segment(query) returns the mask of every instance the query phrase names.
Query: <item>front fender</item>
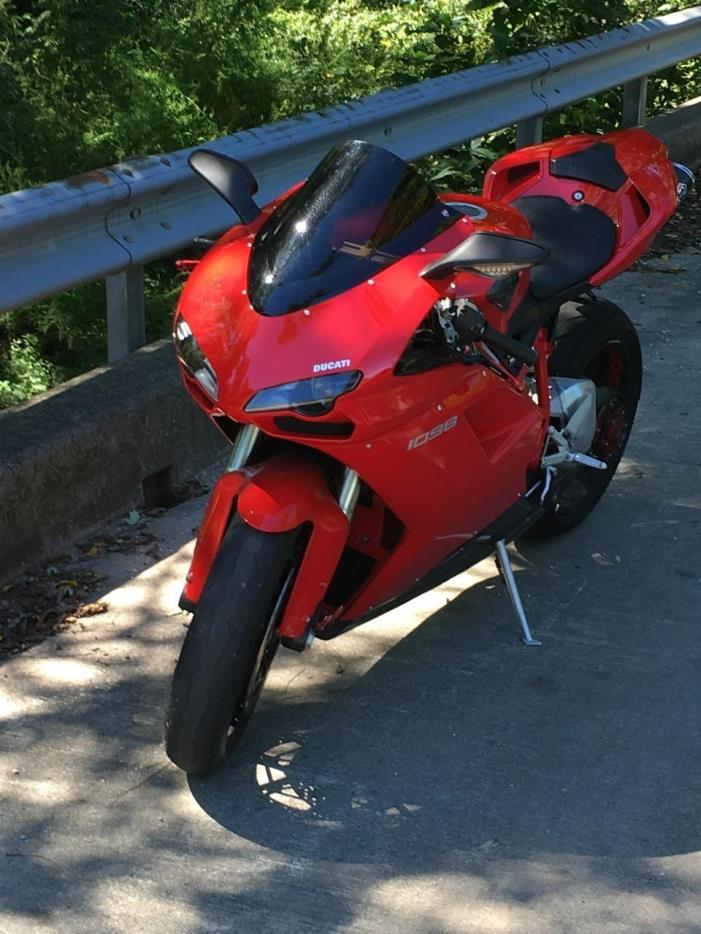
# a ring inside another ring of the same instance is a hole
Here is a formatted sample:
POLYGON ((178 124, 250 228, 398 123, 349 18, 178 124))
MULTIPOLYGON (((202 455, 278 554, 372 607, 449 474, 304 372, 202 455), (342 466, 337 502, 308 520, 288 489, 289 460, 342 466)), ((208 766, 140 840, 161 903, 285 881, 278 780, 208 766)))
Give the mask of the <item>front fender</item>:
POLYGON ((349 522, 330 492, 322 469, 312 459, 296 455, 279 455, 258 465, 223 474, 215 484, 198 535, 192 560, 181 599, 181 606, 193 611, 199 601, 234 508, 244 522, 263 532, 274 533, 286 532, 310 522, 312 529, 280 627, 280 634, 294 640, 301 638, 307 630, 311 619, 327 589, 348 538, 349 522))

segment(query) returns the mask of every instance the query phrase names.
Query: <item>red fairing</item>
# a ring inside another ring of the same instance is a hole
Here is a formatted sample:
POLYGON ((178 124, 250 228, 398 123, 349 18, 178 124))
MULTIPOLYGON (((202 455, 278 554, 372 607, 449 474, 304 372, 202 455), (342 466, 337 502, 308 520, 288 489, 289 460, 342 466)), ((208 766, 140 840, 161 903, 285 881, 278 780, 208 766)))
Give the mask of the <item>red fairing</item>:
MULTIPOLYGON (((312 619, 319 630, 336 618, 351 622, 412 588, 429 571, 520 502, 538 474, 549 417, 546 362, 552 348, 546 326, 557 309, 542 317, 530 290, 531 270, 515 272, 504 295, 487 273, 457 272, 440 280, 422 277, 422 271, 476 233, 493 233, 528 240, 533 237, 529 220, 511 203, 525 195, 552 195, 569 205, 582 202, 605 213, 615 227, 615 250, 588 281, 595 286, 617 274, 639 256, 677 205, 675 175, 662 144, 644 130, 632 129, 597 137, 575 136, 516 151, 496 162, 487 177, 484 197, 454 194, 440 196, 444 204, 470 203, 472 216, 455 216, 438 206, 450 221, 424 246, 378 269, 354 287, 289 313, 265 315, 254 309, 249 298, 249 264, 257 234, 274 208, 290 197, 290 191, 268 206, 252 226, 238 225, 226 234, 193 270, 183 290, 176 314, 184 317, 218 380, 218 397, 214 400, 180 362, 185 385, 204 410, 231 436, 242 422, 256 425, 263 435, 249 467, 223 476, 215 487, 199 536, 184 596, 193 604, 197 603, 233 509, 253 527, 275 534, 309 523, 311 534, 281 626, 282 634, 299 637, 312 619), (398 366, 440 299, 468 299, 502 335, 514 336, 535 320, 527 339, 539 355, 531 378, 524 367, 510 372, 494 357, 491 364, 444 361, 432 368, 403 371, 398 366), (325 371, 361 373, 359 384, 336 399, 329 411, 315 416, 288 409, 251 413, 245 408, 260 391, 311 378, 325 371), (594 182, 553 175, 553 160, 602 142, 612 145, 625 178, 615 191, 594 182), (356 471, 363 485, 350 526, 337 501, 343 467, 356 471), (344 582, 346 564, 356 570, 344 582)), ((350 244, 362 258, 364 244, 350 244)))
POLYGON ((677 208, 676 177, 664 144, 643 128, 630 128, 596 136, 583 134, 557 139, 515 151, 499 159, 488 172, 484 187, 484 196, 510 203, 523 196, 546 195, 555 196, 570 204, 576 203, 575 193, 581 193, 581 203, 597 208, 611 218, 617 229, 616 249, 610 261, 590 279, 593 286, 600 285, 626 269, 647 250, 657 232, 677 208), (615 157, 627 177, 619 191, 612 191, 593 183, 552 175, 551 160, 584 150, 592 144, 611 143, 615 150, 615 157))
MULTIPOLYGON (((261 413, 253 419, 243 408, 256 392, 270 386, 311 377, 316 363, 346 358, 350 368, 364 373, 360 387, 337 400, 330 415, 312 420, 351 424, 352 438, 345 440, 294 437, 297 441, 327 453, 356 471, 406 529, 396 549, 379 562, 367 586, 348 608, 351 618, 406 589, 513 503, 525 491, 527 470, 543 426, 543 416, 531 399, 486 369, 453 364, 411 377, 395 377, 393 370, 415 329, 439 297, 443 288, 456 297, 469 296, 478 299, 495 327, 506 330, 507 315, 491 307, 486 295, 493 281, 482 276, 460 273, 453 282, 429 283, 418 275, 431 259, 437 259, 471 233, 475 226, 464 218, 427 245, 426 252, 412 255, 383 271, 377 278, 315 307, 306 315, 303 310, 275 318, 262 316, 253 309, 246 296, 246 263, 253 235, 231 237, 213 250, 189 278, 179 304, 220 379, 220 403, 207 406, 210 413, 222 412, 238 422, 254 422, 269 436, 290 437, 276 426, 280 413, 261 413), (413 448, 409 444, 448 424, 443 436, 413 448), (431 490, 431 506, 427 509, 427 490, 431 490)), ((528 232, 527 222, 510 208, 474 198, 489 211, 480 227, 504 231, 510 220, 519 235, 528 232)), ((297 625, 291 616, 302 583, 297 582, 281 630, 297 625)), ((187 375, 185 382, 199 401, 204 393, 187 375)), ((322 575, 313 591, 318 593, 329 574, 322 575)), ((513 301, 527 288, 524 281, 513 301)))
MULTIPOLYGON (((218 409, 240 423, 253 421, 243 409, 257 391, 271 386, 314 376, 316 364, 349 358, 351 369, 360 369, 364 376, 361 392, 379 375, 390 376, 413 331, 445 289, 455 296, 468 295, 480 298, 495 327, 506 329, 505 313, 493 310, 486 296, 493 282, 483 276, 461 273, 456 278, 456 286, 450 290, 450 281, 431 284, 418 275, 431 260, 436 260, 471 234, 476 226, 464 217, 426 246, 425 252, 413 254, 380 272, 377 276, 333 298, 313 306, 306 315, 302 310, 276 317, 261 316, 250 304, 247 287, 248 261, 255 236, 253 232, 225 239, 212 249, 187 280, 178 307, 196 331, 197 341, 219 375, 218 409)), ((520 233, 528 233, 528 224, 515 210, 496 204, 493 224, 483 220, 479 229, 505 230, 507 216, 520 233)), ((366 406, 362 419, 386 430, 385 413, 374 413, 366 406)), ((425 405, 427 396, 422 395, 419 404, 425 405)), ((472 202, 489 203, 473 197, 472 202)))

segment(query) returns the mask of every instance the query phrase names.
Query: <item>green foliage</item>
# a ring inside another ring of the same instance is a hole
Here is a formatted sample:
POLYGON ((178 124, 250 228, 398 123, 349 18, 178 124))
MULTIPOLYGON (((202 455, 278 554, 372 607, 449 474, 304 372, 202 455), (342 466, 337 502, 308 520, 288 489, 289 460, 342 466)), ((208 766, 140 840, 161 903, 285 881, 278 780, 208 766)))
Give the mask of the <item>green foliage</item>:
POLYGON ((0 408, 16 404, 49 388, 57 380, 52 366, 40 356, 37 336, 29 335, 22 338, 13 339, 10 343, 9 352, 0 365, 0 408))
MULTIPOLYGON (((169 150, 405 84, 601 31, 674 8, 651 0, 459 0, 119 0, 0 0, 0 191, 14 190, 111 163, 128 156, 169 150)), ((62 294, 0 318, 0 407, 106 360, 106 337, 103 283, 62 294)), ((442 188, 479 187, 484 169, 493 157, 513 146, 513 131, 508 129, 424 160, 423 169, 442 188)), ((549 116, 545 135, 615 127, 620 113, 620 93, 614 91, 549 116)), ((149 338, 165 335, 179 281, 166 262, 147 269, 147 331, 149 338)), ((650 102, 653 111, 698 93, 701 65, 689 61, 651 81, 650 102)))
MULTIPOLYGON (((16 372, 13 368, 17 348, 22 348, 25 337, 30 340, 32 351, 40 358, 51 362, 46 372, 49 385, 65 380, 105 363, 107 356, 107 333, 105 309, 105 283, 97 282, 80 288, 72 289, 12 312, 0 319, 0 376, 11 380, 16 372)), ((156 340, 168 334, 174 306, 182 283, 182 276, 175 273, 171 263, 164 261, 152 264, 145 271, 145 303, 148 310, 146 325, 147 342, 156 340)), ((0 396, 0 408, 9 403, 6 396, 0 396)), ((15 402, 27 396, 18 396, 15 402)), ((41 386, 36 392, 47 387, 41 386)))
MULTIPOLYGON (((677 3, 660 3, 653 0, 571 0, 567 3, 556 0, 503 0, 495 7, 489 29, 493 40, 493 49, 498 59, 546 46, 574 41, 585 36, 607 31, 621 25, 668 13, 679 8, 677 3)), ((619 125, 622 100, 621 90, 612 90, 594 98, 585 100, 556 112, 545 119, 545 138, 573 132, 605 132, 619 125)), ((692 59, 650 78, 648 92, 648 112, 656 113, 695 96, 701 88, 701 63, 692 59)))
POLYGON ((477 191, 481 190, 486 169, 500 155, 514 147, 515 131, 511 128, 504 128, 483 139, 475 139, 461 146, 452 148, 442 153, 430 156, 423 160, 421 167, 436 189, 457 192, 471 189, 477 191))

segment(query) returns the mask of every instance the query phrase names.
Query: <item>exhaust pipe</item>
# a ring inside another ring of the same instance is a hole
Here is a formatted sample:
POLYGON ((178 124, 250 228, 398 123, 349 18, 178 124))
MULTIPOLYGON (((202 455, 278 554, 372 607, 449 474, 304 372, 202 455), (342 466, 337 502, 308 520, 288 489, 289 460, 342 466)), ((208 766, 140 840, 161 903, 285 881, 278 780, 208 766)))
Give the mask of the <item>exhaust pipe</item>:
POLYGON ((672 162, 676 174, 677 182, 677 193, 679 204, 683 201, 687 194, 689 189, 695 184, 695 177, 692 171, 686 166, 680 163, 672 162))

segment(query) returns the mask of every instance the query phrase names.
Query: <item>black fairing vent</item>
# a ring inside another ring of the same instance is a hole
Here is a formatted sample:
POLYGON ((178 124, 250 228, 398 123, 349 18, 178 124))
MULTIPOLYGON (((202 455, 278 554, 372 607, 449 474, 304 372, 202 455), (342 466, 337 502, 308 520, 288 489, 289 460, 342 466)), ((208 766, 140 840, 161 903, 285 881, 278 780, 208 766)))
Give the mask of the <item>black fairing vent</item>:
POLYGON ((278 429, 286 433, 304 437, 337 438, 345 439, 352 436, 355 425, 350 421, 320 421, 310 422, 291 416, 279 416, 273 420, 278 429))
POLYGON ((367 580, 377 563, 372 557, 348 546, 344 550, 326 594, 325 601, 334 606, 339 606, 349 600, 367 580))
POLYGON ((433 308, 420 323, 395 366, 394 375, 399 376, 415 375, 426 372, 451 362, 454 358, 446 344, 444 335, 437 318, 435 310, 433 308))
POLYGON ((223 415, 211 415, 210 417, 216 426, 227 438, 231 443, 235 442, 241 428, 240 424, 231 419, 227 416, 222 414, 223 415))

